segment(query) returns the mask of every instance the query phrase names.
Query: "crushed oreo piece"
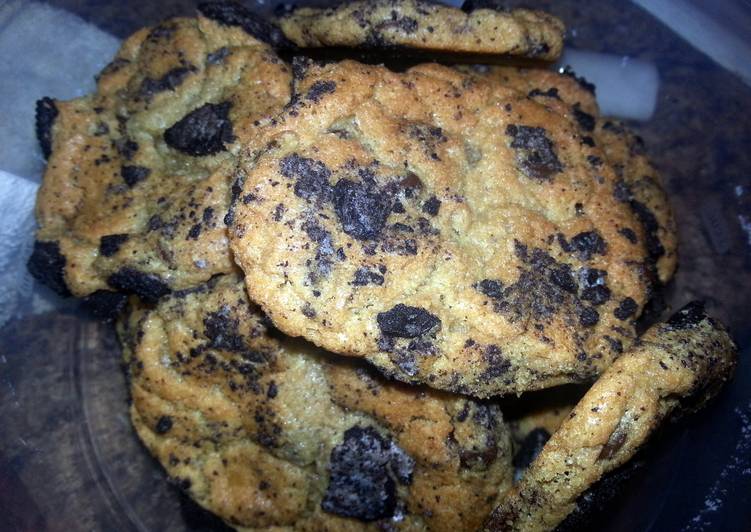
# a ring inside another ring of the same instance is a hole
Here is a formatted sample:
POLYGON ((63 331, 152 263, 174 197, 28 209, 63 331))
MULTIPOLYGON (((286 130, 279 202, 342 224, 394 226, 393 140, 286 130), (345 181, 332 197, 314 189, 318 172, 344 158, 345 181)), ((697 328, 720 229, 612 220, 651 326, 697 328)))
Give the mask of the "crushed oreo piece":
POLYGON ((614 315, 617 319, 622 320, 626 320, 634 316, 638 308, 637 304, 631 297, 626 297, 621 301, 619 305, 614 311, 614 315))
POLYGON ((518 125, 508 125, 506 129, 506 135, 512 137, 510 147, 516 150, 516 159, 520 169, 527 177, 543 181, 552 179, 555 174, 563 171, 563 166, 556 154, 554 144, 547 135, 547 131, 543 128, 518 125))
POLYGON ((151 169, 142 166, 132 165, 123 165, 120 172, 121 176, 128 187, 132 188, 142 181, 144 181, 151 174, 151 169))
POLYGON ((159 418, 155 426, 154 430, 158 435, 163 435, 170 431, 173 425, 173 421, 171 417, 164 415, 159 418))
POLYGON ((276 48, 293 50, 295 46, 286 38, 279 28, 265 20, 262 16, 254 13, 237 2, 229 0, 223 1, 202 2, 198 6, 199 12, 204 16, 221 24, 229 26, 239 26, 248 34, 276 48))
POLYGON ((59 243, 55 241, 40 241, 36 240, 34 244, 32 253, 27 263, 27 268, 30 274, 36 279, 53 290, 60 295, 66 297, 71 295, 64 278, 64 271, 66 264, 66 257, 61 253, 59 243))
POLYGON ((440 319, 423 308, 409 306, 402 304, 396 304, 391 310, 377 314, 377 323, 382 333, 387 336, 407 338, 415 338, 431 331, 442 323, 440 319))
POLYGON ((329 182, 331 176, 331 172, 323 162, 309 158, 302 157, 295 153, 284 157, 279 164, 279 171, 285 177, 296 180, 294 187, 294 192, 297 196, 307 200, 322 203, 332 200, 332 188, 329 182))
POLYGON ((235 139, 232 124, 229 118, 230 102, 216 104, 208 103, 190 112, 164 132, 164 140, 172 148, 192 156, 203 156, 212 155, 226 150, 226 144, 232 143, 235 139))
POLYGON ((392 208, 391 200, 376 188, 363 182, 355 182, 348 179, 341 179, 336 184, 333 191, 334 209, 345 233, 359 240, 367 240, 376 238, 381 234, 392 208))
POLYGON ((128 293, 133 293, 148 303, 154 303, 164 296, 170 293, 171 289, 158 275, 145 273, 130 267, 124 267, 112 274, 107 279, 107 284, 114 289, 128 293))
POLYGON ((705 311, 705 305, 703 301, 692 301, 685 306, 671 317, 666 324, 671 330, 681 330, 693 328, 708 317, 705 311))
POLYGON ((174 91, 186 79, 188 75, 197 71, 196 66, 191 65, 173 68, 158 79, 154 79, 147 77, 141 83, 138 93, 141 98, 150 101, 158 93, 166 91, 174 91))
POLYGON ((476 287, 481 293, 493 299, 499 299, 503 297, 503 284, 501 281, 488 279, 484 279, 477 284, 476 287))
POLYGON ((582 290, 580 297, 583 301, 587 301, 596 306, 602 305, 610 299, 611 293, 610 289, 604 285, 598 285, 589 287, 582 290))
POLYGON ((436 216, 439 212, 440 207, 442 202, 434 196, 432 196, 422 204, 422 212, 423 212, 431 216, 436 216))
POLYGON ((397 505, 397 484, 410 484, 415 463, 413 459, 392 441, 381 436, 374 428, 355 426, 345 431, 343 441, 332 450, 328 467, 330 479, 320 506, 324 511, 338 515, 368 521, 391 517, 395 512, 397 505))
POLYGON ((306 95, 306 99, 318 103, 322 99, 325 94, 332 93, 336 91, 336 83, 331 80, 318 80, 311 85, 306 95))
POLYGON ((384 276, 377 272, 371 270, 367 268, 363 267, 358 269, 355 273, 354 279, 352 284, 356 286, 365 286, 371 284, 381 286, 384 282, 384 276))
POLYGON ((607 244, 596 229, 592 231, 582 232, 574 236, 569 243, 571 247, 578 255, 581 260, 590 260, 594 254, 605 255, 607 252, 607 244))
POLYGON ((82 299, 85 308, 95 317, 105 321, 109 321, 116 318, 126 306, 128 297, 126 294, 104 290, 98 290, 82 299))
POLYGON ((588 132, 594 131, 596 123, 595 117, 581 110, 581 107, 579 103, 576 103, 573 107, 574 117, 577 122, 582 129, 588 132))
POLYGON ((105 257, 110 257, 116 254, 120 247, 128 240, 129 236, 128 234, 113 234, 100 237, 100 243, 99 250, 101 255, 105 257))
POLYGON ((52 129, 59 112, 54 100, 48 97, 44 97, 36 102, 35 121, 35 130, 37 139, 45 159, 48 159, 51 154, 52 146, 52 129))
POLYGON ((558 73, 567 76, 575 80, 582 88, 586 90, 592 94, 595 94, 596 87, 593 83, 589 82, 582 76, 577 76, 571 66, 567 65, 566 67, 559 68, 558 73))
POLYGON ((580 324, 584 327, 591 327, 596 325, 599 321, 599 315, 598 311, 591 307, 583 307, 580 312, 579 316, 580 324))

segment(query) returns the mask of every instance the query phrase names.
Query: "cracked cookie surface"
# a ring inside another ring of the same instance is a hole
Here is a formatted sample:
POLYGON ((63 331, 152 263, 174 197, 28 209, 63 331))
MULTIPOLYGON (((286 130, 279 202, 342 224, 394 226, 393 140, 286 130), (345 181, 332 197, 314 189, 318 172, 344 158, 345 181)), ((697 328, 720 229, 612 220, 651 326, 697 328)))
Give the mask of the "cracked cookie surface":
POLYGON ((510 438, 498 405, 386 380, 363 362, 321 354, 315 347, 270 330, 261 312, 247 298, 241 278, 227 274, 195 289, 171 294, 152 308, 131 299, 131 311, 119 325, 132 398, 131 417, 140 438, 167 471, 173 481, 200 504, 236 528, 258 530, 426 530, 476 530, 498 501, 499 487, 509 487, 512 475, 510 438))
POLYGON ((421 65, 401 74, 352 62, 324 66, 310 65, 301 71, 293 101, 277 123, 263 129, 234 172, 237 194, 230 213, 232 250, 246 276, 249 293, 284 333, 304 337, 333 352, 366 358, 386 373, 404 381, 480 396, 522 391, 593 378, 616 358, 634 337, 632 322, 647 299, 648 286, 643 274, 647 257, 642 230, 632 211, 614 196, 616 177, 601 151, 585 142, 577 125, 520 92, 436 65, 421 65), (635 243, 620 234, 625 227, 637 234, 635 243), (634 312, 616 313, 624 304, 634 312))
POLYGON ((216 274, 234 270, 223 219, 231 195, 225 172, 216 172, 266 118, 280 110, 290 97, 291 72, 269 46, 240 27, 202 16, 167 20, 156 27, 142 29, 127 39, 111 63, 100 73, 96 93, 67 102, 45 98, 38 103, 37 126, 41 144, 49 149, 48 165, 37 201, 37 217, 40 227, 30 269, 60 292, 82 297, 97 293, 98 301, 115 291, 134 293, 147 300, 155 300, 171 291, 201 284, 216 274))
POLYGON ((556 17, 540 11, 524 9, 505 10, 485 9, 468 9, 464 11, 456 8, 419 0, 389 0, 363 1, 345 2, 329 9, 300 7, 281 17, 278 22, 286 37, 302 48, 341 47, 375 49, 399 48, 435 52, 478 54, 504 54, 550 60, 555 60, 562 52, 564 25, 556 17))

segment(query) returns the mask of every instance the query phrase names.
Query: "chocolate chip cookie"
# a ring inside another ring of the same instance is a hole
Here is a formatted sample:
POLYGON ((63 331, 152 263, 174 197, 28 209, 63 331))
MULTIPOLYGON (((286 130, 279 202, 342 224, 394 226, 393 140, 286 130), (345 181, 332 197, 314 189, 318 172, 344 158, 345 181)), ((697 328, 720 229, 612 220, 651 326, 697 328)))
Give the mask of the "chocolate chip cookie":
POLYGON ((293 102, 275 123, 264 128, 234 171, 236 196, 228 216, 233 253, 245 272, 249 293, 284 333, 304 337, 332 352, 366 358, 393 378, 481 396, 543 388, 562 383, 592 379, 613 361, 634 338, 632 323, 646 301, 648 284, 644 274, 647 256, 642 228, 629 206, 616 198, 617 177, 600 148, 590 145, 578 125, 518 91, 437 65, 423 65, 401 73, 348 61, 331 65, 299 68, 293 102), (624 228, 636 233, 636 240, 623 237, 624 228))
POLYGON ((500 491, 511 486, 511 443, 498 405, 388 381, 361 362, 323 354, 312 346, 271 331, 259 309, 248 301, 241 278, 230 274, 213 279, 209 284, 165 297, 153 308, 133 300, 130 315, 119 324, 132 394, 131 417, 140 438, 167 471, 173 481, 200 504, 224 519, 229 525, 257 530, 477 530, 497 502, 500 491))
POLYGON ((705 314, 700 303, 691 303, 666 322, 653 327, 600 377, 546 444, 520 482, 507 494, 486 525, 486 530, 506 530, 545 531, 554 529, 576 506, 576 499, 603 475, 628 461, 665 418, 686 403, 697 406, 712 397, 731 376, 736 364, 737 348, 724 328, 705 314))
POLYGON ((203 5, 208 16, 172 19, 152 28, 144 28, 127 39, 113 61, 100 73, 96 93, 67 102, 43 98, 38 104, 37 127, 40 141, 49 159, 37 202, 37 217, 40 226, 30 268, 35 275, 64 295, 89 296, 99 302, 123 302, 113 292, 134 293, 151 302, 170 292, 201 284, 215 274, 232 271, 234 267, 228 248, 224 217, 231 194, 227 172, 217 171, 268 117, 278 112, 289 101, 291 72, 263 39, 262 26, 243 25, 223 12, 217 13, 203 5))
POLYGON ((394 49, 428 51, 434 53, 494 55, 503 54, 555 61, 562 51, 564 26, 560 20, 544 12, 525 9, 504 10, 488 9, 470 9, 464 10, 420 0, 385 0, 369 1, 361 0, 343 3, 331 8, 297 8, 279 18, 278 23, 287 38, 303 48, 339 47, 367 49, 394 49))

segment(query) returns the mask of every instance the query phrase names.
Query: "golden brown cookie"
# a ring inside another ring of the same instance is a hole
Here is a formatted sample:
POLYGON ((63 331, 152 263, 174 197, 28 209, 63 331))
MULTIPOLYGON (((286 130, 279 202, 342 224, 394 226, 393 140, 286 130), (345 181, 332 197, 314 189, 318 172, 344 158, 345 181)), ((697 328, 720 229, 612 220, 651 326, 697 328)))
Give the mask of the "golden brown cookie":
POLYGON ((516 91, 436 65, 421 65, 401 74, 348 61, 333 65, 310 66, 297 85, 295 101, 273 126, 265 127, 236 170, 238 196, 230 211, 232 249, 246 276, 249 293, 284 333, 304 337, 333 352, 365 358, 396 379, 481 396, 543 388, 560 383, 590 379, 615 359, 634 335, 631 322, 646 301, 647 285, 643 273, 646 256, 640 225, 629 208, 614 197, 616 177, 600 150, 585 143, 577 125, 516 91), (636 242, 622 236, 623 227, 636 231, 636 242), (625 305, 630 312, 616 312, 625 305))
POLYGON ((170 19, 156 27, 143 29, 127 39, 113 61, 100 73, 96 93, 70 101, 42 100, 39 105, 38 126, 40 139, 49 149, 49 161, 37 202, 37 217, 40 227, 29 269, 61 293, 82 296, 120 291, 134 293, 147 300, 155 300, 169 292, 200 284, 216 274, 234 270, 223 219, 231 195, 227 172, 216 172, 266 118, 280 110, 289 101, 291 72, 268 45, 238 26, 202 17, 170 19))
POLYGON ((564 27, 560 20, 544 12, 525 9, 504 10, 476 9, 466 12, 456 8, 419 0, 362 0, 348 2, 329 8, 300 7, 281 17, 278 22, 286 37, 299 46, 307 48, 338 47, 376 49, 409 49, 437 53, 492 55, 504 54, 550 60, 555 60, 562 52, 564 27))
POLYGON ((224 275, 197 289, 173 293, 151 308, 132 300, 133 310, 118 327, 125 351, 132 397, 131 417, 140 438, 181 488, 204 507, 235 527, 265 530, 477 530, 498 500, 499 489, 511 486, 511 442, 498 405, 388 381, 363 363, 320 353, 312 346, 270 331, 257 307, 248 301, 241 278, 224 275))
MULTIPOLYGON (((604 118, 597 121, 594 137, 600 145, 619 178, 616 187, 616 195, 619 200, 630 206, 643 227, 646 247, 657 278, 662 283, 667 283, 674 275, 678 260, 677 249, 678 245, 677 230, 671 207, 659 173, 652 165, 646 155, 643 140, 618 121, 604 118)), ((623 234, 630 238, 638 238, 633 234, 623 234)))
POLYGON ((665 418, 688 400, 694 405, 701 404, 713 396, 732 375, 736 362, 736 347, 724 327, 706 315, 701 304, 691 303, 667 322, 651 328, 632 349, 616 361, 597 381, 546 444, 521 481, 512 488, 486 524, 486 530, 546 531, 554 529, 576 506, 576 499, 603 475, 628 461, 665 418))
MULTIPOLYGON (((594 86, 567 69, 560 73, 543 69, 528 69, 492 66, 462 67, 462 70, 486 77, 505 86, 520 90, 539 103, 573 120, 583 130, 586 142, 597 143, 619 178, 616 188, 617 198, 630 206, 644 230, 645 243, 650 261, 650 275, 665 284, 673 277, 677 264, 677 233, 671 208, 659 174, 647 158, 643 141, 618 120, 600 117, 594 94, 594 86)), ((622 233, 626 238, 637 239, 636 233, 624 227, 622 233)))

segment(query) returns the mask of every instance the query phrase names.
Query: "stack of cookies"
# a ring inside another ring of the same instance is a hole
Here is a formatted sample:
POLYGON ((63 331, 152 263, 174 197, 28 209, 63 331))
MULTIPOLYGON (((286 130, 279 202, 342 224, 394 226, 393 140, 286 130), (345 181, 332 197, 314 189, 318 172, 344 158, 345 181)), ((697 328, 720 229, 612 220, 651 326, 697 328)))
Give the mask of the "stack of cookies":
POLYGON ((29 266, 32 274, 62 294, 82 298, 97 315, 116 318, 132 395, 131 418, 140 438, 182 490, 234 528, 260 530, 552 530, 576 509, 577 498, 631 457, 658 424, 688 397, 705 400, 733 373, 736 348, 724 329, 694 303, 638 338, 634 326, 655 288, 671 279, 676 265, 675 227, 663 188, 640 139, 620 123, 599 115, 592 85, 570 72, 498 65, 510 56, 550 62, 562 52, 563 24, 542 12, 466 5, 460 10, 416 0, 354 1, 334 8, 284 10, 272 24, 233 2, 205 2, 194 18, 172 19, 133 34, 99 76, 96 93, 72 101, 40 100, 37 111, 37 133, 48 163, 37 204, 39 231, 29 266), (526 392, 572 383, 593 384, 576 406, 551 406, 507 422, 501 408, 526 392), (338 58, 366 53, 387 61, 411 55, 450 61, 452 66, 417 61, 401 71, 346 59, 318 61, 334 49, 338 58))

